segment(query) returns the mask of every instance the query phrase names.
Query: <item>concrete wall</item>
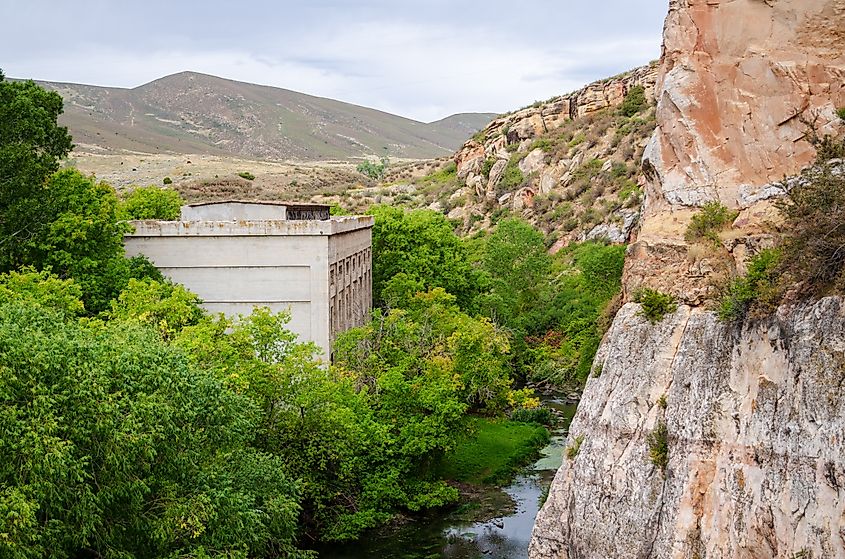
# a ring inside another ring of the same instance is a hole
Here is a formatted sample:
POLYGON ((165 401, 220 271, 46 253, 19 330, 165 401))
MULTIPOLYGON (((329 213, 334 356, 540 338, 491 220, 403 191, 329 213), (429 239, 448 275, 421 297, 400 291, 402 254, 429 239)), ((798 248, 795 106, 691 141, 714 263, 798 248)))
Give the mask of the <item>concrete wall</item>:
POLYGON ((313 341, 322 349, 324 359, 329 357, 334 336, 352 326, 363 324, 371 307, 371 217, 350 217, 321 221, 267 221, 133 222, 135 232, 124 237, 127 256, 144 254, 169 278, 184 285, 199 296, 207 310, 228 315, 248 314, 257 306, 265 306, 274 311, 291 310, 290 329, 304 340, 313 341))
POLYGON ((369 228, 329 237, 329 289, 328 293, 330 312, 330 339, 333 344, 337 334, 350 328, 363 325, 367 321, 372 305, 372 245, 371 229, 369 228))
POLYGON ((223 203, 212 203, 181 206, 181 221, 224 221, 247 220, 283 220, 287 218, 286 205, 273 203, 227 202, 223 203))

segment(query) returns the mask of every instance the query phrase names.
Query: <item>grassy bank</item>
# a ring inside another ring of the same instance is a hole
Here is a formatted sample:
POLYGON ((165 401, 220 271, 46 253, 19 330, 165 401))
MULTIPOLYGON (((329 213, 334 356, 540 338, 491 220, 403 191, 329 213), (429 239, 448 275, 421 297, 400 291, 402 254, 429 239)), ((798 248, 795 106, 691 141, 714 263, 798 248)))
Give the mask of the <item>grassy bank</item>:
POLYGON ((506 482, 518 468, 528 463, 549 440, 549 432, 543 427, 535 424, 521 423, 501 419, 473 418, 471 434, 460 443, 456 449, 444 457, 439 473, 443 478, 458 482, 474 484, 493 484, 506 482))

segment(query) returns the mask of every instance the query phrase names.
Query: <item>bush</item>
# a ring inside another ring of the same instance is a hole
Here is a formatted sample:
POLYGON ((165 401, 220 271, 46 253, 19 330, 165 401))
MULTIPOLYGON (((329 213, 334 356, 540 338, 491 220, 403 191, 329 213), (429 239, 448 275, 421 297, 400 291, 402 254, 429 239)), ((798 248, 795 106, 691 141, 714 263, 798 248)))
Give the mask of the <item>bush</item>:
POLYGON ((738 212, 730 210, 718 201, 712 201, 705 204, 698 213, 693 216, 685 234, 685 239, 689 242, 695 242, 704 239, 719 243, 718 233, 729 227, 732 222, 737 218, 738 212))
POLYGON ((120 219, 127 220, 159 220, 172 221, 180 219, 181 206, 185 203, 179 193, 174 190, 160 188, 156 186, 138 187, 124 197, 118 209, 120 219))
POLYGON ((552 420, 552 414, 550 409, 546 407, 538 407, 534 408, 519 408, 513 411, 510 416, 511 420, 515 422, 530 423, 534 423, 542 425, 549 425, 552 420))
POLYGON ((655 324, 659 322, 668 314, 675 312, 677 309, 677 304, 675 299, 672 295, 663 293, 649 288, 641 288, 634 293, 634 301, 641 305, 641 309, 637 314, 647 319, 650 323, 655 324))
POLYGON ((581 445, 582 445, 584 439, 584 435, 578 435, 574 440, 572 445, 568 446, 565 451, 566 457, 571 460, 575 458, 579 454, 581 445))
POLYGON ((370 161, 366 161, 359 164, 356 168, 357 171, 371 179, 377 181, 383 179, 388 166, 388 157, 384 157, 377 163, 370 161))
POLYGON ((662 470, 665 471, 669 459, 668 452, 668 430, 665 422, 660 421, 655 428, 647 437, 649 456, 651 462, 662 470))
POLYGON ((485 179, 489 179, 489 175, 492 168, 498 160, 493 157, 488 157, 484 162, 482 166, 481 173, 485 179))
POLYGON ((510 158, 502 176, 498 189, 504 192, 514 190, 520 187, 525 182, 525 178, 522 172, 519 168, 519 163, 522 158, 522 154, 514 153, 510 158))
MULTIPOLYGON (((785 221, 786 236, 782 242, 783 269, 792 279, 803 283, 803 291, 813 294, 821 294, 831 289, 837 293, 845 293, 845 230, 845 175, 840 169, 826 161, 828 153, 822 153, 820 144, 817 164, 802 173, 801 183, 790 191, 785 199, 780 202, 779 207, 785 221)), ((845 142, 841 142, 827 151, 845 151, 845 142)), ((833 141, 828 139, 827 143, 833 145, 833 141)))
POLYGON ((845 121, 845 107, 839 107, 841 108, 837 109, 837 114, 841 120, 845 121))
POLYGON ((721 321, 732 321, 744 319, 752 308, 756 308, 760 311, 769 311, 776 305, 779 295, 775 285, 775 281, 779 274, 779 266, 781 259, 781 252, 777 249, 768 249, 760 252, 749 261, 747 274, 742 277, 735 278, 730 284, 719 302, 718 315, 721 321))
POLYGON ((646 106, 647 102, 645 94, 645 90, 643 86, 638 85, 631 88, 626 95, 619 109, 619 114, 626 117, 632 117, 646 106))
POLYGON ((163 182, 164 185, 168 185, 172 184, 173 180, 169 177, 165 177, 162 182, 163 182))
POLYGON ((238 176, 244 179, 251 181, 255 179, 255 175, 249 172, 243 171, 245 172, 240 172, 239 171, 238 176))

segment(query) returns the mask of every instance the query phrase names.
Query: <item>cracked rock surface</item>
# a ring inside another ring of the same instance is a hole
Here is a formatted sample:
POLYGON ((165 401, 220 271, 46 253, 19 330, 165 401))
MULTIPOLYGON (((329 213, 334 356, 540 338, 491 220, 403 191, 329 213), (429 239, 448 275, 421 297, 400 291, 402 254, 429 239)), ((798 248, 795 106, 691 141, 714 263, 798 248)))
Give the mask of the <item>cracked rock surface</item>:
POLYGON ((529 554, 532 559, 695 558, 845 557, 845 368, 845 301, 828 297, 815 303, 781 310, 776 318, 741 326, 722 324, 713 313, 684 306, 654 326, 638 315, 639 306, 630 302, 619 312, 595 361, 601 376, 590 378, 571 428, 569 444, 583 436, 579 453, 560 468, 535 525, 529 554), (662 422, 668 429, 668 463, 665 471, 650 461, 648 435, 662 422))

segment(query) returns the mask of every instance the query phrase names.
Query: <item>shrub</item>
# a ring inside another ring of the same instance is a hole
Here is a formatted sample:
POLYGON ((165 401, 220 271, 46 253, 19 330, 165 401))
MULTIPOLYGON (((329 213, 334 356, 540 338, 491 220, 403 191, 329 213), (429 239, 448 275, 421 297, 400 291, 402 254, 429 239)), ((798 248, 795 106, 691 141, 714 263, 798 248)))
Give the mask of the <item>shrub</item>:
POLYGON ((660 408, 664 410, 667 408, 668 404, 667 396, 668 395, 664 394, 658 399, 657 403, 660 408))
POLYGON ((185 202, 176 190, 161 188, 154 186, 136 188, 121 201, 118 211, 119 219, 130 220, 160 220, 171 221, 179 219, 182 206, 185 202))
POLYGON ((720 320, 725 321, 743 320, 751 308, 758 306, 762 309, 771 309, 779 297, 775 284, 779 271, 779 265, 781 258, 781 252, 777 249, 768 249, 760 252, 749 261, 748 272, 745 276, 736 278, 731 282, 719 302, 718 313, 720 320))
POLYGON ((251 181, 255 179, 255 175, 249 172, 243 171, 245 172, 240 172, 239 171, 238 176, 244 179, 251 181))
POLYGON ((535 149, 540 149, 545 152, 550 152, 554 148, 554 144, 548 139, 542 138, 534 141, 529 147, 529 151, 533 151, 535 149))
POLYGON ((845 121, 845 107, 841 107, 837 109, 837 114, 841 120, 845 121))
MULTIPOLYGON (((793 278, 803 282, 805 291, 819 295, 832 287, 837 294, 845 292, 845 196, 845 174, 824 159, 828 156, 819 149, 817 164, 803 173, 801 183, 790 191, 785 199, 780 202, 779 208, 784 218, 787 235, 782 244, 783 270, 793 278)), ((845 151, 845 142, 840 142, 837 149, 845 151)))
POLYGON ((565 453, 567 458, 571 460, 577 456, 579 452, 584 439, 584 435, 578 435, 574 440, 572 445, 567 447, 565 453))
POLYGON ((546 407, 537 407, 532 409, 526 408, 518 408, 511 413, 511 420, 515 422, 530 423, 534 423, 544 425, 549 425, 552 420, 551 410, 546 407))
POLYGON ((630 117, 641 111, 646 106, 647 102, 645 94, 645 90, 643 86, 638 85, 631 88, 626 95, 619 109, 619 114, 626 117, 630 117))
POLYGON ((514 190, 524 184, 525 178, 522 172, 519 168, 519 162, 522 158, 521 154, 514 153, 511 157, 504 171, 499 187, 505 191, 514 190))
POLYGON ((689 242, 693 242, 705 239, 719 243, 718 233, 723 230, 729 227, 732 222, 736 219, 738 212, 729 209, 718 201, 712 201, 705 204, 698 213, 693 216, 685 234, 685 239, 689 242))
POLYGON ((493 157, 488 157, 484 162, 482 166, 481 173, 485 179, 489 179, 490 172, 492 168, 496 163, 497 159, 493 157))
POLYGON ((677 309, 677 304, 675 299, 672 295, 663 293, 649 288, 640 288, 634 295, 634 301, 641 305, 641 309, 637 314, 647 319, 650 323, 655 324, 659 322, 668 314, 675 312, 677 309))
POLYGON ((647 436, 647 440, 650 460, 656 466, 665 471, 668 461, 668 430, 665 422, 660 421, 652 432, 647 436))
POLYGON ((172 184, 173 180, 169 177, 165 177, 162 182, 163 182, 164 185, 168 185, 172 184))

